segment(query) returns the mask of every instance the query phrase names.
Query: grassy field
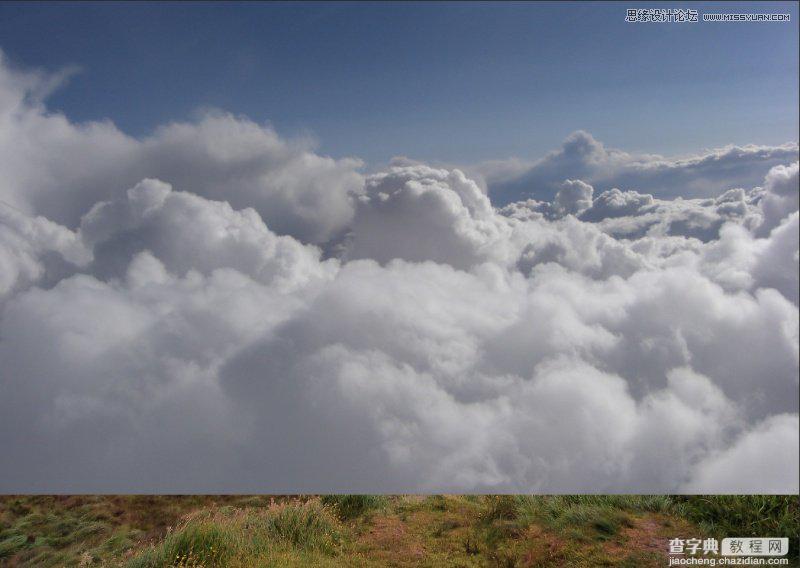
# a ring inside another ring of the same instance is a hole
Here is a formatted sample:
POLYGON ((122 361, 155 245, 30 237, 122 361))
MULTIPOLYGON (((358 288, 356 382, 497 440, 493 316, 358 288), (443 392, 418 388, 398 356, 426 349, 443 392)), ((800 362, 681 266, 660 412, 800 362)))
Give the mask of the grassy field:
POLYGON ((792 565, 797 565, 800 507, 797 497, 755 496, 672 497, 658 496, 312 496, 289 497, 239 496, 0 496, 0 566, 120 566, 128 568, 185 567, 351 566, 508 567, 667 566, 667 539, 742 536, 790 536, 792 565))

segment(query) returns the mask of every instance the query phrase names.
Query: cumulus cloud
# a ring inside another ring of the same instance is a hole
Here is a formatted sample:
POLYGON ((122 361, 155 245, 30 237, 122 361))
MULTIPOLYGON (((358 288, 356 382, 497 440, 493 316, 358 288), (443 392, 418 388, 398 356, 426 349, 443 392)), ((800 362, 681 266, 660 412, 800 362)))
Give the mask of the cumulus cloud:
POLYGON ((764 235, 773 229, 790 214, 798 210, 798 161, 788 166, 779 165, 771 169, 766 177, 761 197, 760 205, 763 213, 763 222, 759 228, 758 234, 764 235))
POLYGON ((4 175, 0 183, 0 199, 28 213, 43 216, 71 228, 75 227, 84 213, 97 202, 115 197, 145 178, 157 178, 171 183, 175 188, 213 199, 226 201, 236 208, 252 207, 278 233, 296 236, 308 242, 325 242, 349 225, 354 209, 353 199, 362 191, 363 180, 358 170, 362 164, 356 159, 337 160, 315 154, 307 140, 290 141, 282 140, 271 127, 219 111, 204 112, 195 122, 165 124, 141 140, 127 135, 109 121, 74 123, 62 114, 49 111, 42 101, 42 95, 53 88, 54 78, 48 74, 15 71, 6 64, 0 50, 0 166, 4 175))
POLYGON ((56 282, 76 266, 84 265, 91 260, 91 250, 86 248, 75 233, 43 217, 31 217, 3 202, 0 202, 0 288, 0 300, 14 292, 37 283, 56 282))
POLYGON ((79 232, 83 243, 94 252, 92 271, 104 277, 124 275, 133 257, 144 250, 152 253, 173 273, 183 276, 192 270, 207 274, 222 268, 230 268, 265 284, 277 283, 280 287, 290 289, 308 284, 335 269, 335 260, 320 263, 320 249, 286 236, 279 236, 270 231, 253 208, 235 212, 227 202, 210 201, 190 193, 173 191, 170 185, 158 180, 146 179, 127 191, 123 199, 96 204, 82 219, 79 232))
POLYGON ((586 131, 577 131, 569 136, 560 148, 535 161, 516 159, 485 162, 472 167, 471 171, 483 178, 495 203, 502 204, 530 197, 538 199, 551 199, 565 178, 578 178, 592 185, 599 193, 613 188, 634 189, 649 192, 663 198, 688 197, 712 197, 732 187, 752 187, 761 180, 770 168, 797 160, 799 147, 796 142, 775 146, 729 146, 689 156, 672 158, 651 154, 632 154, 618 149, 608 148, 586 131))
POLYGON ((605 232, 619 238, 637 239, 646 235, 693 237, 705 242, 719 238, 722 227, 729 222, 745 227, 759 237, 765 237, 798 208, 798 162, 786 166, 780 165, 770 169, 760 185, 750 189, 732 188, 712 198, 690 198, 660 199, 653 195, 633 190, 610 189, 595 195, 594 187, 579 180, 566 180, 562 182, 552 202, 529 199, 508 204, 500 210, 505 216, 523 219, 541 216, 551 219, 557 219, 572 214, 595 225, 605 232))
POLYGON ((733 494, 766 493, 797 493, 800 468, 796 454, 790 460, 783 457, 786 448, 799 445, 798 430, 798 420, 796 415, 779 415, 770 418, 757 426, 754 430, 744 435, 725 451, 709 456, 698 466, 693 478, 684 487, 685 491, 691 493, 702 493, 717 492, 733 494))
POLYGON ((360 197, 349 238, 347 258, 371 258, 383 263, 396 257, 413 261, 431 260, 465 268, 496 253, 500 242, 508 234, 508 225, 496 217, 489 200, 475 183, 458 170, 449 171, 417 165, 392 167, 389 171, 371 176, 367 181, 365 194, 360 197))
POLYGON ((634 159, 580 138, 552 161, 553 200, 522 200, 497 209, 478 183, 462 171, 400 159, 376 174, 361 175, 356 161, 324 158, 246 119, 220 114, 162 127, 145 139, 130 138, 110 123, 77 124, 47 110, 43 97, 53 79, 0 66, 0 162, 9 173, 0 183, 0 442, 4 452, 0 492, 132 492, 516 491, 521 492, 796 492, 798 460, 798 251, 797 162, 778 151, 732 150, 734 166, 756 181, 740 189, 737 183, 704 197, 687 197, 714 175, 703 160, 677 166, 688 186, 685 197, 671 200, 648 193, 648 185, 609 187, 566 155, 582 155, 585 162, 619 162, 623 171, 670 169, 656 159, 634 159), (780 155, 785 163, 761 170, 780 155))
POLYGON ((565 180, 561 185, 555 196, 553 203, 556 213, 561 216, 569 214, 578 215, 592 206, 593 187, 590 185, 580 180, 565 180))

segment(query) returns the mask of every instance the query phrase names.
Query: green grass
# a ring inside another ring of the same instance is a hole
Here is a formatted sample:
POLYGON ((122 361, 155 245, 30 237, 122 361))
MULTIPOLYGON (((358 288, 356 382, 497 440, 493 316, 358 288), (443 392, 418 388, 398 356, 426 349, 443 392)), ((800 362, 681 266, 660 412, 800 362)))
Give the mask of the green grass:
POLYGON ((14 535, 8 537, 0 542, 0 559, 2 559, 10 556, 17 551, 21 549, 26 545, 27 539, 25 535, 14 535))
POLYGON ((297 500, 277 502, 265 508, 251 508, 237 509, 228 507, 215 511, 207 511, 191 516, 175 530, 169 532, 161 542, 131 559, 127 564, 127 568, 162 568, 172 566, 219 566, 268 564, 289 550, 335 555, 341 537, 341 533, 338 521, 330 510, 317 499, 306 501, 297 500))
POLYGON ((647 567, 666 566, 667 538, 747 536, 792 536, 791 556, 796 566, 800 528, 797 497, 755 496, 670 497, 666 496, 398 496, 334 495, 321 497, 211 496, 162 497, 82 496, 0 497, 0 566, 120 566, 124 568, 321 566, 474 568, 490 566, 582 567, 609 566, 647 567))
POLYGON ((345 520, 354 518, 363 515, 368 512, 385 506, 387 500, 385 496, 379 495, 370 495, 356 494, 352 495, 342 494, 334 494, 321 497, 323 503, 333 507, 341 519, 345 520))
POLYGON ((616 534, 622 527, 631 526, 632 515, 636 513, 669 513, 674 505, 670 497, 662 496, 638 496, 616 495, 605 496, 589 495, 573 495, 569 496, 513 496, 517 509, 517 515, 523 524, 540 523, 559 530, 586 531, 593 531, 597 537, 602 538, 616 534))
POLYGON ((213 507, 224 504, 260 503, 269 504, 269 498, 261 497, 172 496, 0 496, 0 565, 13 563, 23 566, 76 566, 81 559, 99 562, 118 557, 146 541, 163 535, 168 527, 176 524, 189 512, 204 507, 213 507))
POLYGON ((188 523, 173 533, 167 535, 163 542, 128 562, 128 566, 132 568, 152 568, 178 565, 183 566, 201 565, 206 566, 224 566, 233 555, 235 551, 233 544, 236 540, 237 534, 230 528, 217 523, 196 521, 188 523))
MULTIPOLYGON (((722 495, 710 496, 675 497, 676 507, 680 514, 698 524, 707 532, 720 538, 733 536, 746 537, 754 537, 800 535, 800 498, 795 496, 755 495, 722 495)), ((793 547, 793 556, 798 558, 798 548, 796 540, 793 547)))

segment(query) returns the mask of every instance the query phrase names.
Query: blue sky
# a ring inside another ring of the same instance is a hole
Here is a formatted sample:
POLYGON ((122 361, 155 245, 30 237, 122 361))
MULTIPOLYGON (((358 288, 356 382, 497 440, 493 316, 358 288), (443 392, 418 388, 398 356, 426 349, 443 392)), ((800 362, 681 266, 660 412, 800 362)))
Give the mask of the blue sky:
POLYGON ((777 144, 798 139, 798 12, 796 3, 647 4, 651 7, 691 7, 703 12, 790 12, 792 23, 627 24, 624 10, 637 4, 484 4, 480 3, 324 4, 0 4, 0 46, 15 65, 53 69, 75 64, 81 71, 47 103, 77 120, 109 118, 130 134, 141 135, 168 121, 190 118, 198 108, 216 107, 272 123, 282 135, 313 134, 320 141, 320 151, 337 157, 353 155, 377 164, 397 154, 432 161, 469 162, 512 156, 534 158, 557 146, 572 131, 583 128, 608 145, 634 151, 680 154, 731 143, 777 144))

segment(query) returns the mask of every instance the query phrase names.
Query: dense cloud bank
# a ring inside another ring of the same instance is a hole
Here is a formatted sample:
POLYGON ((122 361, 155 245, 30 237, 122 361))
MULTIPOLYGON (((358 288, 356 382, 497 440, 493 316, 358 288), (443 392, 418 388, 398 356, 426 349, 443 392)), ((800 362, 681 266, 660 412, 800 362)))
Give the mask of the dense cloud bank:
MULTIPOLYGON (((0 432, 0 492, 194 491, 325 492, 335 491, 720 492, 792 493, 798 491, 798 167, 795 150, 742 148, 716 157, 750 173, 764 165, 751 152, 778 160, 750 186, 729 185, 705 198, 664 199, 631 182, 603 190, 596 175, 552 154, 553 200, 526 200, 496 209, 479 183, 458 170, 399 162, 375 174, 361 174, 358 160, 332 160, 243 118, 220 114, 162 127, 147 139, 131 139, 109 123, 76 124, 47 110, 41 98, 52 77, 0 67, 0 432)), ((681 169, 686 185, 702 184, 711 165, 700 159, 681 169)), ((669 165, 638 165, 658 172, 669 165)))
POLYGON ((605 146, 586 132, 578 131, 569 136, 559 149, 536 161, 513 159, 488 161, 470 168, 474 175, 484 179, 492 190, 494 203, 503 204, 518 200, 520 195, 550 199, 566 178, 578 178, 603 191, 615 188, 633 188, 670 199, 678 197, 714 197, 730 188, 751 187, 759 183, 771 167, 790 163, 798 159, 798 143, 794 142, 777 146, 733 145, 679 158, 671 158, 650 154, 632 154, 605 146))

